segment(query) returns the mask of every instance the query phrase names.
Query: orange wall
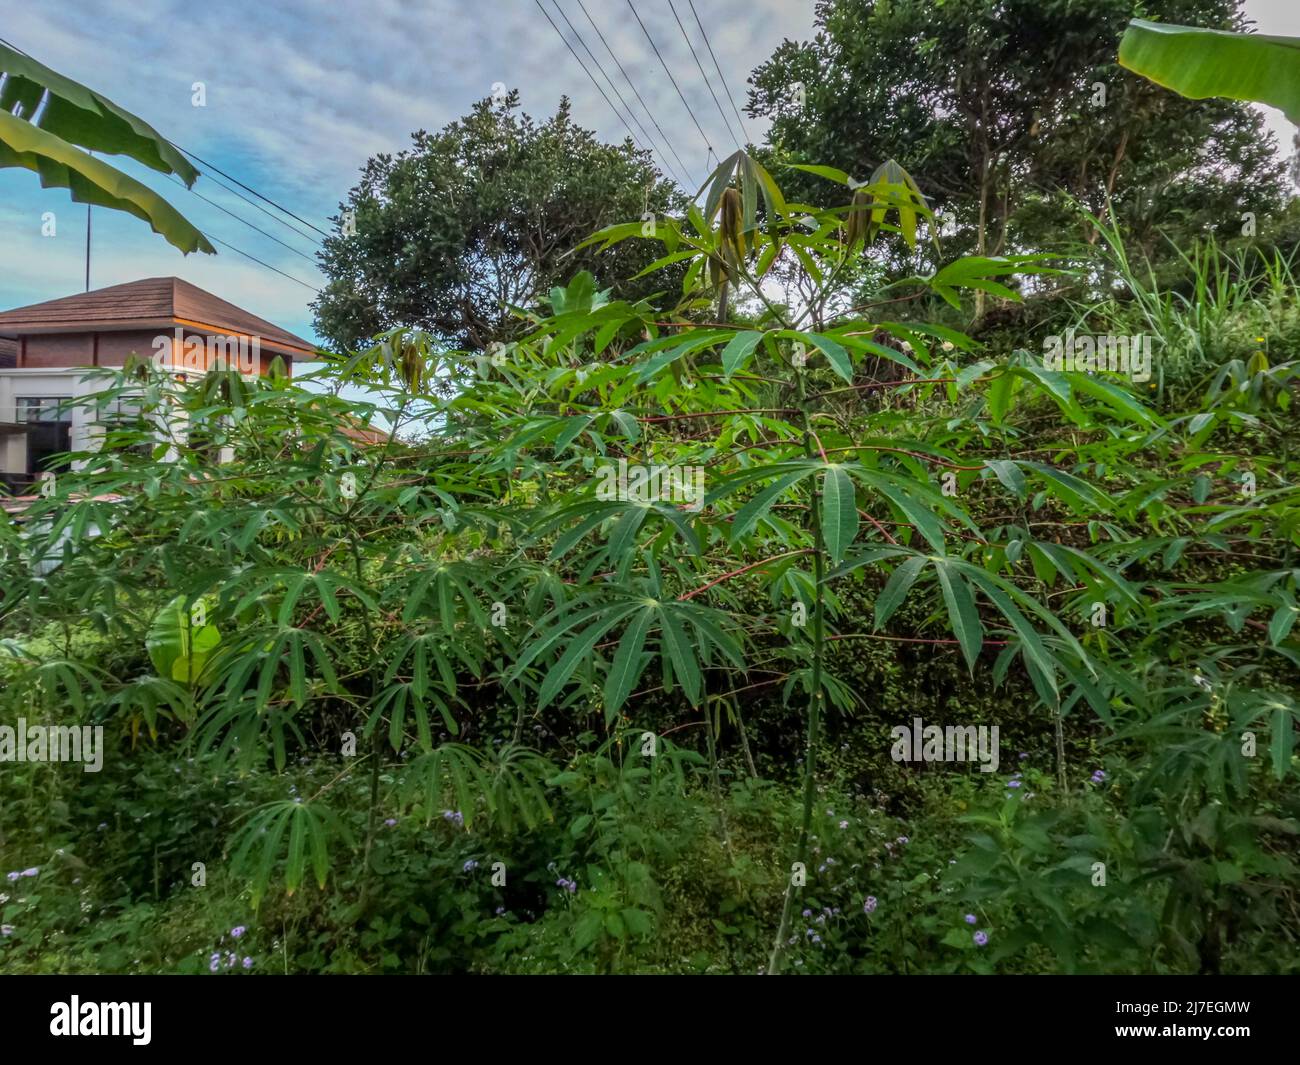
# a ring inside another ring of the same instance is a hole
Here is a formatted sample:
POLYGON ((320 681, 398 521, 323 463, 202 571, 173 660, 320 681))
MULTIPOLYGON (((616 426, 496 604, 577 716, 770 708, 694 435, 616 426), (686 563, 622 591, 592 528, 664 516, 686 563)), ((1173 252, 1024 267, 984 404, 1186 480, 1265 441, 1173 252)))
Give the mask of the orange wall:
MULTIPOLYGON (((145 359, 151 359, 157 349, 154 342, 158 336, 166 337, 170 345, 175 339, 174 327, 170 329, 156 329, 112 332, 30 335, 25 338, 26 350, 25 358, 21 355, 23 340, 19 341, 19 367, 31 368, 79 367, 95 365, 117 367, 124 365, 127 356, 133 353, 145 359)), ((276 353, 268 350, 262 350, 253 371, 261 376, 267 373, 276 353)), ((193 338, 204 339, 206 335, 187 329, 184 334, 186 340, 193 338)), ((287 367, 292 370, 292 358, 281 356, 287 367)), ((183 356, 183 349, 178 349, 178 356, 183 356)))

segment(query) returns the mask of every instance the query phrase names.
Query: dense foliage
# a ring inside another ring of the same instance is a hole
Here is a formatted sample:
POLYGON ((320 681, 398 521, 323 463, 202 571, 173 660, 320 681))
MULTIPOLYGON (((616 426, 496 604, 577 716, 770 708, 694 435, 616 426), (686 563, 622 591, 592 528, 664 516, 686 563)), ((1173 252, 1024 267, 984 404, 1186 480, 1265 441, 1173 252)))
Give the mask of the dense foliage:
MULTIPOLYGON (((5 764, 0 951, 9 970, 358 971, 1287 971, 1297 959, 1296 514, 1290 407, 1294 395, 1295 283, 1285 263, 1235 265, 1210 248, 1188 268, 1220 271, 1234 297, 1216 323, 1189 316, 1169 352, 1233 327, 1264 334, 1245 358, 1171 362, 1178 379, 1139 384, 1114 374, 1047 368, 1038 350, 990 350, 950 326, 909 317, 894 294, 875 308, 837 305, 836 280, 880 241, 910 243, 929 212, 910 175, 892 163, 855 191, 844 173, 819 168, 827 208, 790 204, 756 160, 740 153, 718 168, 701 210, 602 230, 589 249, 641 242, 685 274, 673 306, 615 298, 583 271, 518 319, 518 341, 483 354, 452 349, 430 334, 399 329, 319 375, 330 392, 216 371, 184 386, 144 365, 107 377, 91 404, 117 413, 99 441, 3 534, 3 722, 101 723, 108 744, 100 774, 73 764, 5 764), (893 731, 914 721, 1001 728, 1001 765, 900 760, 893 731), (768 301, 761 278, 783 263, 816 294, 797 311, 768 301), (362 445, 350 427, 382 411, 387 441, 362 445), (745 324, 726 324, 727 292, 761 308, 745 324), (369 388, 368 402, 340 398, 344 384, 369 388)), ((1013 295, 1003 282, 1059 269, 1035 257, 962 257, 905 285, 905 296, 1013 295)), ((1152 298, 1116 239, 1132 287, 1121 303, 1097 289, 1088 307, 1114 324, 1178 304, 1152 298)))
POLYGON ((314 303, 317 331, 344 352, 397 325, 427 330, 451 345, 480 348, 514 338, 516 321, 510 309, 530 307, 553 286, 585 268, 633 299, 670 286, 674 279, 632 280, 650 260, 633 249, 601 259, 571 254, 575 245, 596 229, 617 221, 681 209, 682 196, 629 141, 611 146, 573 122, 566 99, 552 118, 540 124, 520 112, 517 91, 480 101, 469 115, 437 132, 416 131, 410 150, 370 159, 340 212, 338 231, 326 239, 320 263, 329 283, 314 303))
MULTIPOLYGON (((1075 208, 1080 203, 1099 218, 1113 211, 1133 241, 1162 259, 1168 250, 1165 234, 1184 244, 1199 235, 1240 236, 1243 212, 1252 212, 1261 230, 1295 232, 1280 216, 1284 192, 1272 142, 1260 115, 1237 101, 1184 99, 1118 66, 1115 42, 1133 15, 1225 29, 1243 26, 1239 0, 1164 0, 1135 6, 1132 0, 1101 0, 1083 5, 1067 0, 963 0, 959 2, 824 0, 817 5, 817 34, 805 42, 786 41, 753 73, 750 113, 772 118, 771 153, 783 161, 834 165, 861 178, 889 155, 924 177, 926 190, 949 229, 948 247, 983 254, 1056 248, 1063 236, 1096 242, 1097 227, 1075 208)), ((796 199, 812 187, 801 181, 790 189, 796 199)))

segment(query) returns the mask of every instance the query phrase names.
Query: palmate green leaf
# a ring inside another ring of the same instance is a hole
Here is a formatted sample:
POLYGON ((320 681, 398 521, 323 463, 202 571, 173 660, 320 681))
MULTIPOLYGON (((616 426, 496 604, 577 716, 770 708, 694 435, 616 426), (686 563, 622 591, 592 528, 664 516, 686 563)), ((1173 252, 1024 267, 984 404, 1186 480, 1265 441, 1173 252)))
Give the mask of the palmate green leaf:
POLYGON ((1133 19, 1129 24, 1119 48, 1119 64, 1190 99, 1221 97, 1267 104, 1283 111, 1292 122, 1300 125, 1300 42, 1299 38, 1236 33, 1133 19))
POLYGON ((948 612, 952 629, 958 640, 973 677, 975 663, 983 646, 983 630, 970 589, 960 575, 952 570, 947 561, 935 560, 934 565, 948 612))
POLYGON ((1288 596, 1288 601, 1284 602, 1275 612, 1269 624, 1268 630, 1269 642, 1275 646, 1283 641, 1287 637, 1300 613, 1300 609, 1288 596))
POLYGON ((1270 700, 1270 754, 1275 777, 1279 780, 1283 780, 1289 771, 1295 744, 1295 723, 1296 711, 1294 706, 1270 700))
POLYGON ((822 482, 822 508, 821 517, 823 537, 829 557, 835 565, 841 562, 857 535, 859 520, 856 502, 856 490, 853 481, 843 467, 834 465, 827 468, 822 482))
POLYGON ((631 621, 621 638, 606 680, 604 691, 606 720, 612 720, 630 694, 643 669, 643 651, 647 634, 657 612, 657 605, 647 604, 631 621))
POLYGON ((115 714, 133 722, 137 717, 144 720, 152 735, 156 735, 156 724, 162 710, 162 716, 168 716, 189 724, 194 720, 194 705, 189 691, 175 682, 154 676, 140 676, 117 691, 108 703, 115 709, 115 714))
POLYGON ((1039 462, 1019 460, 1022 467, 1036 471, 1048 484, 1048 491, 1062 500, 1075 513, 1085 515, 1110 512, 1111 500, 1093 486, 1074 475, 1039 462))
POLYGON ((802 464, 799 468, 778 478, 759 492, 742 506, 734 515, 730 536, 730 543, 736 544, 743 540, 767 514, 775 503, 798 482, 818 471, 820 464, 802 464))
POLYGON ((662 627, 661 641, 669 656, 673 672, 693 707, 699 704, 702 691, 702 675, 694 651, 674 611, 661 608, 662 627))
POLYGON ((493 825, 508 835, 522 825, 528 831, 555 818, 546 796, 546 781, 555 774, 555 766, 539 753, 529 748, 508 742, 494 751, 485 751, 481 763, 485 787, 485 802, 493 825))
POLYGON ((858 480, 869 490, 883 495, 938 553, 945 553, 945 526, 933 508, 945 505, 943 498, 929 486, 858 465, 846 467, 854 478, 858 480))
POLYGON ((729 379, 745 362, 763 337, 762 332, 746 331, 735 334, 722 351, 721 359, 725 377, 729 379))
POLYGON ((398 793, 404 803, 417 805, 423 808, 427 824, 449 807, 461 813, 465 829, 470 829, 478 816, 481 801, 491 818, 493 792, 483 765, 483 755, 473 748, 457 743, 444 743, 412 760, 400 773, 397 784, 398 793))
POLYGON ((0 110, 0 167, 24 168, 38 173, 43 188, 57 187, 69 189, 74 201, 126 212, 149 223, 153 230, 185 254, 197 251, 215 255, 215 250, 203 234, 163 198, 141 183, 61 139, 6 112, 0 110))
POLYGON ((644 382, 652 378, 682 357, 719 342, 731 334, 726 330, 708 330, 697 332, 693 331, 683 340, 675 346, 659 352, 642 364, 639 370, 639 379, 644 382))
POLYGON ((566 651, 546 675, 538 694, 538 710, 545 709, 569 680, 579 665, 585 661, 602 637, 637 609, 640 604, 633 602, 620 602, 605 606, 597 621, 572 640, 566 651))
POLYGON ((1027 494, 1027 484, 1023 473, 1014 460, 985 460, 985 466, 992 470, 1003 485, 1015 494, 1017 498, 1023 501, 1027 494))
POLYGON ((874 609, 874 630, 879 631, 902 603, 911 587, 928 560, 927 556, 917 555, 907 559, 894 569, 876 601, 874 609))
POLYGON ((851 357, 845 347, 838 341, 827 335, 793 330, 783 330, 778 335, 800 341, 812 346, 824 354, 833 371, 842 379, 851 384, 853 380, 853 370, 851 357))
POLYGON ((286 800, 268 804, 256 810, 232 840, 231 868, 236 875, 249 877, 253 909, 258 909, 278 866, 283 863, 287 895, 293 895, 303 883, 309 856, 318 887, 325 888, 329 869, 329 840, 331 835, 338 835, 347 841, 348 833, 334 813, 320 803, 286 800), (287 831, 289 839, 286 847, 281 848, 287 831))
POLYGON ((827 179, 842 185, 848 185, 850 181, 850 175, 842 170, 828 166, 809 164, 797 164, 791 163, 786 165, 791 168, 807 172, 827 179))

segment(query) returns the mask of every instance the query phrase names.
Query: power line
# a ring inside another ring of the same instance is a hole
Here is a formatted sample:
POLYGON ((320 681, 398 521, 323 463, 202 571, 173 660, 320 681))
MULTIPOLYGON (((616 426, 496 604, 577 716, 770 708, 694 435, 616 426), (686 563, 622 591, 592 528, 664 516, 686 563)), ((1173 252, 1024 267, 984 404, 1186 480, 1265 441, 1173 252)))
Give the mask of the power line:
POLYGON ((686 174, 686 178, 690 179, 690 168, 683 163, 667 134, 663 132, 663 127, 650 111, 650 106, 642 97, 641 92, 632 81, 628 72, 624 69, 623 62, 617 57, 604 36, 600 26, 595 25, 595 21, 585 4, 581 0, 577 0, 577 5, 581 8, 586 20, 591 23, 591 29, 595 30, 595 34, 600 38, 606 52, 610 53, 610 58, 619 69, 619 73, 623 75, 623 81, 627 82, 633 96, 637 97, 637 103, 641 103, 641 109, 659 134, 659 138, 668 147, 668 151, 672 153, 672 157, 677 160, 677 165, 681 166, 682 173, 686 174))
POLYGON ((283 213, 307 226, 324 237, 329 237, 330 234, 285 208, 271 199, 258 192, 219 168, 179 145, 168 141, 176 148, 200 164, 212 170, 238 185, 246 191, 275 207, 283 213))
POLYGON ((582 0, 577 0, 577 4, 585 15, 587 21, 591 23, 591 29, 595 30, 595 34, 600 38, 606 52, 610 53, 610 59, 614 60, 615 64, 623 76, 623 81, 627 82, 630 89, 641 105, 641 110, 646 112, 646 117, 659 133, 659 136, 668 147, 668 151, 672 151, 672 157, 677 160, 677 164, 689 178, 691 168, 681 161, 681 156, 677 155, 677 151, 668 138, 668 134, 664 133, 663 128, 650 111, 650 105, 642 98, 640 90, 634 85, 627 71, 623 69, 623 64, 614 53, 614 49, 610 48, 610 43, 605 39, 600 27, 596 25, 594 20, 582 0))
POLYGON ((749 136, 732 94, 699 16, 694 6, 693 0, 688 0, 690 8, 703 37, 726 94, 738 121, 746 144, 753 143, 749 136))
MULTIPOLYGON (((626 111, 648 142, 653 146, 653 139, 641 123, 615 83, 609 76, 591 51, 580 33, 569 19, 558 0, 554 0, 555 7, 594 65, 616 95, 626 111)), ((675 171, 672 174, 674 180, 680 185, 686 185, 675 171)), ((661 150, 660 155, 666 167, 672 169, 666 157, 661 150)))
MULTIPOLYGON (((700 60, 676 10, 673 0, 669 0, 669 5, 685 41, 708 89, 723 122, 725 133, 729 137, 733 134, 730 122, 723 110, 700 60)), ((738 149, 741 144, 737 144, 738 149)))
POLYGON ((207 238, 217 243, 286 278, 316 293, 321 293, 319 289, 291 275, 220 239, 210 234, 204 234, 207 238))
POLYGON ((316 266, 316 261, 310 256, 300 251, 221 205, 193 189, 185 186, 183 182, 173 176, 172 180, 186 190, 257 232, 316 266))
MULTIPOLYGON (((278 274, 318 294, 321 293, 319 289, 273 266, 233 245, 210 234, 203 234, 206 238, 241 255, 257 264, 278 274)), ((203 165, 211 168, 265 201, 271 204, 290 216, 314 229, 324 236, 328 236, 328 234, 295 215, 268 198, 263 196, 236 179, 226 174, 211 164, 205 162, 195 155, 182 148, 178 145, 172 144, 172 146, 190 156, 203 165)), ((299 255, 304 254, 280 242, 274 237, 243 219, 198 193, 194 194, 243 222, 273 240, 299 255)), ((24 51, 3 38, 0 38, 0 42, 23 55, 31 57, 24 51)), ((173 175, 167 175, 183 187, 194 193, 183 181, 173 175)), ((304 255, 304 258, 310 258, 304 255)))
POLYGON ((318 246, 322 246, 320 240, 301 230, 269 211, 264 207, 218 180, 210 174, 200 174, 202 176, 266 215, 270 218, 307 240, 312 242, 318 246))
POLYGON ((699 122, 654 41, 631 0, 627 0, 628 5, 646 37, 664 70, 687 110, 696 128, 710 151, 713 149, 699 122))
MULTIPOLYGON (((201 165, 212 170, 238 185, 243 189, 267 203, 275 207, 283 213, 314 230, 322 236, 328 237, 330 234, 285 208, 271 199, 258 192, 254 189, 235 178, 219 168, 179 145, 160 136, 160 139, 174 148, 193 159, 201 165)), ((0 38, 0 44, 3 44, 11 48, 15 51, 29 58, 34 58, 28 53, 4 38, 0 38)), ((307 239, 311 240, 315 239, 291 226, 267 212, 262 208, 258 208, 269 215, 268 216, 274 218, 278 221, 307 239)), ((224 188, 228 191, 244 200, 251 203, 251 202, 234 190, 229 188, 208 175, 210 180, 224 188)), ((256 207, 256 204, 250 204, 256 207)), ((188 185, 183 187, 189 188, 188 185)), ((220 206, 215 204, 213 206, 220 206)))
POLYGON ((607 104, 616 115, 627 130, 630 137, 638 143, 642 148, 646 147, 641 142, 623 115, 612 102, 608 95, 588 69, 570 43, 556 24, 539 0, 534 0, 536 5, 580 67, 600 93, 607 104))

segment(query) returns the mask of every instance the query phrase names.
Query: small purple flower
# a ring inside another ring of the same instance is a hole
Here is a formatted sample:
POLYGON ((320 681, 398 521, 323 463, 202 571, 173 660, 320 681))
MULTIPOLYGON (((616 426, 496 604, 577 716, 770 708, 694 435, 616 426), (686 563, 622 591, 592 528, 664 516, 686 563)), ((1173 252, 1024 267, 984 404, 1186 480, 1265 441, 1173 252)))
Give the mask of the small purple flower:
POLYGON ((822 941, 819 935, 814 934, 811 938, 811 943, 821 943, 822 941))
POLYGON ((0 926, 0 936, 9 936, 13 934, 15 930, 14 926, 6 924, 0 926))
POLYGON ((230 934, 234 939, 240 938, 246 931, 246 926, 236 926, 235 928, 231 929, 230 934))
POLYGON ((1022 784, 1021 780, 1013 779, 1006 784, 1010 788, 1020 788, 1022 784))
POLYGON ((252 958, 246 955, 243 959, 242 964, 243 968, 247 970, 252 968, 254 963, 252 958))
POLYGON ((868 896, 865 900, 863 906, 865 913, 870 914, 876 910, 879 901, 873 896, 868 896))
POLYGON ((988 942, 988 935, 983 931, 978 931, 973 935, 974 943, 979 947, 985 946, 988 942))
POLYGON ((838 824, 839 829, 843 830, 848 828, 849 823, 847 820, 841 820, 838 824))
POLYGON ((479 864, 476 860, 470 859, 463 864, 463 871, 468 873, 478 868, 479 864))
POLYGON ((1098 768, 1093 774, 1091 779, 1095 783, 1100 783, 1106 779, 1106 775, 1104 771, 1098 768))
POLYGON ((1019 760, 1026 760, 1030 755, 1026 752, 1019 752, 1018 757, 1019 760))
POLYGON ((459 827, 463 825, 464 818, 462 813, 458 811, 447 810, 443 812, 443 818, 450 823, 453 823, 459 827))
POLYGON ((909 843, 909 838, 906 836, 901 836, 897 838, 897 842, 901 845, 905 845, 909 843))
POLYGON ((802 912, 802 917, 806 919, 810 918, 812 915, 812 911, 809 909, 804 909, 802 912))
POLYGON ((220 966, 221 956, 219 952, 211 954, 209 965, 209 970, 214 973, 218 971, 220 966))
POLYGON ((22 875, 20 872, 14 871, 6 874, 8 880, 12 882, 16 882, 22 875))
POLYGON ((964 918, 965 922, 969 925, 973 925, 976 923, 977 919, 974 914, 967 914, 964 918))
POLYGON ((398 821, 394 818, 389 818, 384 821, 385 826, 390 827, 395 826, 398 821))
POLYGON ((499 916, 504 914, 506 912, 506 908, 503 906, 498 906, 495 911, 495 914, 499 916))

